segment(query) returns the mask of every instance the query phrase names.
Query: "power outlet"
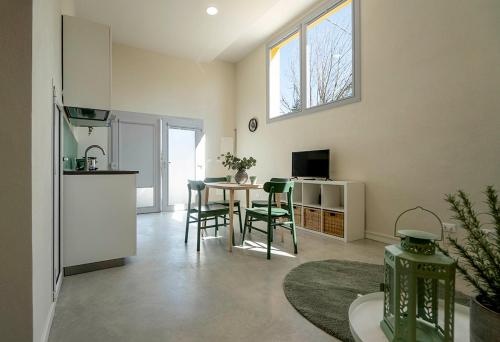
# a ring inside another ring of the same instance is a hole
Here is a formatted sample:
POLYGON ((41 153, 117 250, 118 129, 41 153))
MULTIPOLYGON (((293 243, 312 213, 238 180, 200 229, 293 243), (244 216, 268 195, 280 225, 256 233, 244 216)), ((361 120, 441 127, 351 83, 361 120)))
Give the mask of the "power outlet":
POLYGON ((443 230, 445 233, 449 233, 453 234, 457 232, 457 225, 453 223, 443 223, 443 230))

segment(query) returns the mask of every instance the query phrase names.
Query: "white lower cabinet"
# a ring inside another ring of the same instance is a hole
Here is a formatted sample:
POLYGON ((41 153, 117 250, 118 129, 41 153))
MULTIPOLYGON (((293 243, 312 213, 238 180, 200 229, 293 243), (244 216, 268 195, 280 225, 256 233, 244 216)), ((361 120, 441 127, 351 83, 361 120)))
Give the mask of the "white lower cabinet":
POLYGON ((76 266, 113 260, 136 255, 137 228, 136 223, 136 174, 129 173, 125 174, 64 174, 63 254, 64 267, 76 266))

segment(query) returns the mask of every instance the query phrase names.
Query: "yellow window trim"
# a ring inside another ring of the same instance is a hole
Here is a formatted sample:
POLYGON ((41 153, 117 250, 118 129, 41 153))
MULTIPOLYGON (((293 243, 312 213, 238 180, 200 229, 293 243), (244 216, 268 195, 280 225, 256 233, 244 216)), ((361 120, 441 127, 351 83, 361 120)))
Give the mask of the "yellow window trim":
POLYGON ((273 47, 271 48, 270 55, 272 61, 273 59, 282 47, 283 47, 293 40, 297 38, 299 38, 299 31, 298 31, 293 34, 289 36, 273 47))

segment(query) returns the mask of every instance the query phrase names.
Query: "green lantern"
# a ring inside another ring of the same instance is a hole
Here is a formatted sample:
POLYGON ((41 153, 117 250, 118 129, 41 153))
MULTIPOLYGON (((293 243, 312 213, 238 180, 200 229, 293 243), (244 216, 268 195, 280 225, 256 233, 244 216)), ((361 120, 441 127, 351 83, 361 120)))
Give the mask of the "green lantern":
POLYGON ((421 207, 417 207, 401 213, 395 222, 394 235, 401 237, 400 245, 385 246, 385 266, 383 319, 380 324, 381 328, 390 341, 412 342, 417 341, 453 341, 454 321, 454 310, 455 276, 456 264, 454 260, 437 251, 435 241, 439 241, 439 237, 427 232, 416 230, 397 230, 397 224, 402 215, 410 211, 420 209, 433 215, 439 222, 441 229, 441 241, 443 237, 442 223, 438 216, 430 211, 421 207))

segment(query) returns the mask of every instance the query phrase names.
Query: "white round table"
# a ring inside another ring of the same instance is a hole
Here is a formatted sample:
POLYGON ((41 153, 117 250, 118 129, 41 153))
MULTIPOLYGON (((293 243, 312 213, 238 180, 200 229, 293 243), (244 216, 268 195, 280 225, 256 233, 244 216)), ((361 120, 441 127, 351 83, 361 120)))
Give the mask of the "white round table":
MULTIPOLYGON (((351 332, 356 342, 385 342, 388 340, 384 333, 380 327, 380 323, 383 317, 383 292, 376 292, 359 297, 350 305, 349 312, 349 320, 351 332)), ((454 331, 454 341, 458 342, 460 341, 469 342, 469 308, 465 306, 455 303, 455 313, 454 320, 455 324, 454 331)))

